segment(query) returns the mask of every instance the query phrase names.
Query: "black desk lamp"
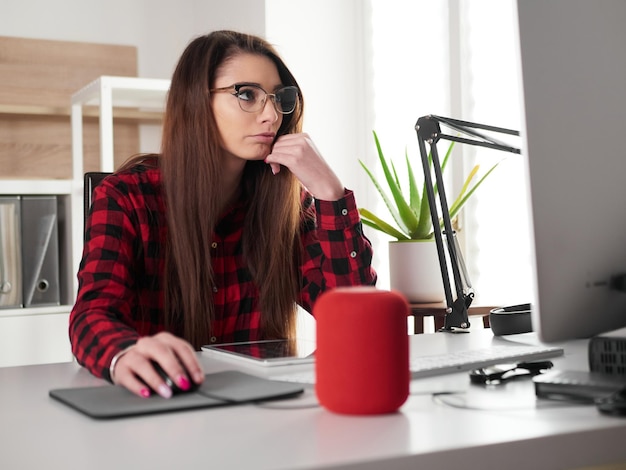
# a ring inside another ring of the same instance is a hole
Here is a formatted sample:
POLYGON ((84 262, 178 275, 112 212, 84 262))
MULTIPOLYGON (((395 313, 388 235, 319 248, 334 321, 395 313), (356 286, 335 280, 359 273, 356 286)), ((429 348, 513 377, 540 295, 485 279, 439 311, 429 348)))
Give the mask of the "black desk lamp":
POLYGON ((519 149, 479 133, 476 129, 517 136, 521 135, 518 131, 468 122, 432 115, 419 118, 415 126, 424 173, 426 189, 446 299, 446 313, 443 330, 452 332, 469 328, 468 309, 473 301, 474 295, 451 221, 445 192, 441 166, 437 150, 437 142, 441 139, 452 141, 520 154, 519 149), (444 228, 442 232, 429 160, 429 156, 425 143, 429 144, 432 157, 432 161, 440 203, 444 228), (443 234, 446 234, 446 240, 456 293, 456 300, 453 300, 450 280, 446 260, 446 253, 443 242, 443 234), (455 136, 441 133, 441 123, 469 137, 455 136))

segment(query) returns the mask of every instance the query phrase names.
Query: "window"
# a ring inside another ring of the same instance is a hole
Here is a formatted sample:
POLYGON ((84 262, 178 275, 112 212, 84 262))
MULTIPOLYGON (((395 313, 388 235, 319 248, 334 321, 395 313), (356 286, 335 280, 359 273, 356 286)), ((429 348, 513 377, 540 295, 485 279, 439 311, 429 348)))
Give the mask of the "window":
MULTIPOLYGON (((376 168, 376 157, 372 131, 376 129, 386 154, 403 158, 405 149, 418 161, 419 156, 414 126, 418 117, 428 114, 438 114, 501 127, 520 129, 520 107, 516 44, 515 0, 450 0, 434 2, 427 0, 378 0, 337 2, 333 0, 299 0, 298 17, 308 21, 294 21, 292 1, 286 0, 266 0, 267 37, 279 50, 300 82, 307 102, 305 130, 312 135, 322 153, 347 187, 355 190, 359 205, 384 213, 384 207, 358 163, 360 158, 376 168)), ((464 211, 460 236, 478 302, 501 305, 528 302, 531 290, 529 229, 522 159, 512 154, 458 144, 448 192, 461 185, 464 174, 479 160, 484 168, 501 161, 496 170, 474 196, 464 211)), ((382 288, 388 287, 387 236, 367 230, 375 249, 375 264, 382 288)))
MULTIPOLYGON (((524 165, 521 156, 500 152, 479 150, 473 147, 468 149, 468 164, 481 152, 487 161, 500 160, 499 166, 477 193, 465 211, 465 240, 469 271, 479 296, 487 302, 507 305, 530 302, 532 278, 530 252, 530 235, 524 165)), ((520 130, 521 124, 521 88, 517 47, 516 2, 512 0, 484 2, 465 0, 460 3, 461 33, 463 46, 460 60, 462 73, 462 114, 467 120, 520 130)))
MULTIPOLYGON (((413 127, 418 117, 429 114, 437 114, 502 127, 520 129, 520 85, 518 77, 514 1, 485 2, 472 0, 443 2, 371 0, 374 100, 375 127, 386 154, 402 158, 405 149, 419 161, 417 141, 413 127)), ((521 158, 515 155, 466 145, 457 145, 451 180, 447 187, 450 196, 462 183, 463 178, 476 162, 485 170, 498 161, 499 166, 474 195, 464 210, 460 236, 472 283, 477 293, 477 301, 492 304, 507 304, 529 302, 531 280, 529 235, 523 163, 521 158)), ((443 141, 439 148, 445 150, 447 144, 443 141)))

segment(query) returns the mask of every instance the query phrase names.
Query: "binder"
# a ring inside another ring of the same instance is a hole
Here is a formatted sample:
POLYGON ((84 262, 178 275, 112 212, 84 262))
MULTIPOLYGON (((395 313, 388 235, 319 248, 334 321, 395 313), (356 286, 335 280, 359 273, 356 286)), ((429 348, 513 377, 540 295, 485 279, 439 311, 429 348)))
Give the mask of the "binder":
POLYGON ((22 233, 21 238, 22 250, 23 290, 22 294, 24 307, 60 304, 59 269, 59 252, 57 210, 57 196, 21 196, 21 217, 22 233))
POLYGON ((21 259, 20 196, 2 196, 0 199, 0 308, 10 308, 21 307, 22 303, 22 272, 21 259))

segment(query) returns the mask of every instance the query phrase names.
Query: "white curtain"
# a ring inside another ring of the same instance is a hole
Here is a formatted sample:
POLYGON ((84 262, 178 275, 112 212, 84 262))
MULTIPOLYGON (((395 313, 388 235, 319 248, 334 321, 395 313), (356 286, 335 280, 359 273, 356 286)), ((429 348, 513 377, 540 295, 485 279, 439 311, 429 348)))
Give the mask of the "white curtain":
MULTIPOLYGON (((422 173, 416 134, 414 127, 419 117, 428 114, 437 114, 446 116, 450 114, 450 92, 448 6, 446 1, 371 0, 372 49, 371 62, 373 93, 374 129, 377 134, 386 157, 393 160, 399 173, 405 173, 404 156, 407 151, 417 177, 422 173)), ((387 255, 387 243, 391 238, 368 229, 367 234, 374 242, 379 263, 375 266, 379 275, 381 287, 388 287, 389 279, 387 255)), ((372 211, 385 220, 394 223, 379 197, 372 211)), ((385 180, 377 160, 373 164, 379 171, 379 180, 385 180)), ((368 142, 374 149, 374 141, 370 132, 368 142)), ((370 183, 370 191, 374 190, 370 183)))
MULTIPOLYGON (((371 0, 372 8, 373 69, 375 127, 387 154, 402 158, 406 147, 417 163, 418 156, 416 136, 413 127, 417 118, 429 114, 437 114, 479 123, 515 129, 520 129, 519 78, 516 31, 515 0, 451 0, 444 2, 405 0, 371 0)), ((458 190, 465 176, 477 162, 484 171, 499 161, 498 167, 475 194, 462 215, 460 237, 471 280, 477 294, 476 303, 496 305, 530 302, 531 279, 526 209, 526 189, 521 158, 515 155, 466 145, 457 145, 452 173, 447 189, 449 197, 458 190)), ((513 139, 510 143, 519 146, 521 141, 513 139)), ((381 272, 384 278, 386 268, 382 265, 381 272)), ((447 144, 441 141, 440 150, 447 144)), ((382 246, 378 254, 385 253, 382 246)))
MULTIPOLYGON (((503 305, 530 302, 532 285, 527 207, 527 190, 522 159, 517 155, 474 148, 468 148, 468 164, 481 159, 484 165, 500 160, 499 166, 477 193, 475 198, 465 211, 465 240, 470 272, 480 300, 485 303, 503 305)), ((465 46, 460 58, 463 84, 462 101, 462 115, 467 120, 520 130, 521 124, 521 88, 518 53, 516 4, 515 0, 495 1, 466 0, 460 2, 461 34, 465 46)), ((519 147, 522 141, 500 136, 502 140, 513 142, 519 147)))

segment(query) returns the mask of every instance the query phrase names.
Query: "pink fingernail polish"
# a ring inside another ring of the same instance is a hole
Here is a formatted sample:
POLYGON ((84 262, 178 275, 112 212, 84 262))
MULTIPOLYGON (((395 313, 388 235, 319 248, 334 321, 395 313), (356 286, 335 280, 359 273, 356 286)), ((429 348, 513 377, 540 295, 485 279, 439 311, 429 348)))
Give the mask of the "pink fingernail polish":
POLYGON ((163 384, 158 387, 158 392, 160 396, 166 399, 170 399, 172 395, 172 391, 167 385, 163 384))
POLYGON ((181 375, 178 379, 178 386, 183 390, 189 390, 189 389, 191 385, 189 381, 186 377, 182 376, 181 375))
POLYGON ((140 394, 143 398, 147 398, 150 397, 151 393, 149 389, 145 388, 144 388, 140 390, 140 394))

